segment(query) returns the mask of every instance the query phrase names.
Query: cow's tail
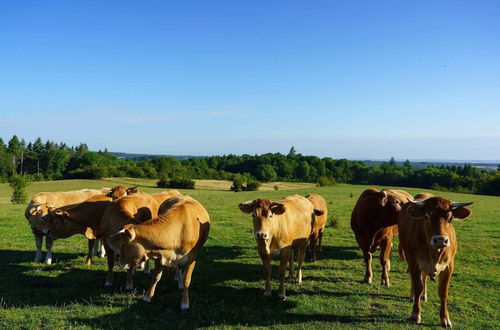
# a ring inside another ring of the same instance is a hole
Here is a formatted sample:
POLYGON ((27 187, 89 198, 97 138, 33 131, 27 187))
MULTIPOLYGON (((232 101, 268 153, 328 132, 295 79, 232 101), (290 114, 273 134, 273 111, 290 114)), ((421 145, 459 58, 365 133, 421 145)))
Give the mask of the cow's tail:
POLYGON ((406 257, 403 249, 401 245, 401 244, 400 242, 398 247, 399 253, 399 257, 401 261, 406 261, 406 257))

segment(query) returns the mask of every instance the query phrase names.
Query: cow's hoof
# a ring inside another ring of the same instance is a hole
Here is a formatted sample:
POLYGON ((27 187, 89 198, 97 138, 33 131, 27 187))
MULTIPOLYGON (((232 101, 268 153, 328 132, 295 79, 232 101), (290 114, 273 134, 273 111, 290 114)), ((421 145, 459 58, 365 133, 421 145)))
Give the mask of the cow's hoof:
POLYGON ((52 264, 52 259, 51 258, 47 258, 45 261, 45 264, 50 265, 52 264))
POLYGON ((142 297, 142 301, 146 303, 150 303, 151 301, 151 297, 146 295, 142 297))
POLYGON ((188 310, 189 308, 189 303, 181 303, 180 308, 182 310, 188 310))
POLYGON ((412 321, 413 321, 418 324, 422 323, 421 322, 421 315, 419 314, 412 314, 409 319, 412 321))
POLYGON ((267 291, 268 290, 264 291, 264 294, 262 295, 267 296, 271 296, 272 295, 272 291, 271 290, 267 291))
POLYGON ((278 296, 278 298, 284 301, 285 299, 286 301, 286 295, 282 293, 279 293, 278 296))
POLYGON ((370 278, 365 278, 363 282, 368 284, 371 285, 372 285, 372 279, 370 278))
POLYGON ((427 300, 428 299, 426 294, 421 296, 421 301, 426 302, 427 300))
POLYGON ((445 328, 452 328, 452 324, 450 319, 442 319, 441 322, 441 326, 445 328))

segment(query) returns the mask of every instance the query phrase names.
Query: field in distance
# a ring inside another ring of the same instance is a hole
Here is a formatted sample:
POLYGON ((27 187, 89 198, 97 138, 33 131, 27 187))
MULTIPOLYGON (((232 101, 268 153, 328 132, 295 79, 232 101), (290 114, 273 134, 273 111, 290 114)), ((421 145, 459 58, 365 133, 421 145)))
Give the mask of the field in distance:
MULTIPOLYGON (((341 184, 330 187, 296 184, 283 184, 276 192, 272 183, 263 191, 233 193, 224 188, 231 182, 198 181, 196 190, 180 190, 197 199, 207 208, 212 220, 210 236, 204 248, 200 251, 190 290, 191 308, 186 312, 179 312, 180 294, 171 276, 165 271, 152 303, 146 304, 139 300, 150 282, 150 276, 138 271, 134 277, 135 289, 134 294, 124 294, 120 287, 125 283, 125 271, 116 269, 115 288, 104 290, 106 260, 98 259, 90 268, 84 265, 87 241, 81 236, 55 241, 53 249, 55 265, 34 264, 34 240, 23 214, 25 205, 11 205, 9 201, 11 192, 9 184, 0 184, 0 222, 3 226, 0 235, 0 262, 3 267, 0 277, 0 328, 87 328, 138 328, 142 329, 173 328, 231 328, 254 327, 343 329, 362 328, 394 329, 407 328, 422 329, 406 320, 411 312, 409 275, 406 271, 407 265, 397 259, 397 238, 394 246, 391 269, 391 288, 380 286, 380 269, 377 251, 374 257, 374 286, 363 284, 364 268, 362 257, 349 225, 351 211, 359 195, 367 186, 341 184), (325 228, 324 249, 316 263, 310 263, 308 254, 303 270, 303 285, 287 283, 287 299, 281 302, 277 297, 277 262, 272 263, 273 297, 264 297, 262 264, 255 248, 251 217, 238 210, 237 203, 260 197, 278 199, 286 195, 318 193, 327 199, 330 215, 338 225, 325 228)), ((455 273, 450 287, 449 310, 453 325, 458 328, 496 328, 500 322, 498 311, 500 307, 498 260, 500 229, 500 197, 438 192, 432 192, 455 201, 472 202, 472 216, 464 221, 454 221, 459 245, 455 273)), ((156 180, 113 178, 102 180, 72 180, 31 183, 27 193, 109 187, 119 184, 138 186, 139 190, 152 193, 164 190, 155 187, 156 180)), ((423 325, 439 328, 439 302, 436 283, 429 280, 429 301, 423 304, 423 325)), ((402 188, 414 195, 422 189, 402 188)))

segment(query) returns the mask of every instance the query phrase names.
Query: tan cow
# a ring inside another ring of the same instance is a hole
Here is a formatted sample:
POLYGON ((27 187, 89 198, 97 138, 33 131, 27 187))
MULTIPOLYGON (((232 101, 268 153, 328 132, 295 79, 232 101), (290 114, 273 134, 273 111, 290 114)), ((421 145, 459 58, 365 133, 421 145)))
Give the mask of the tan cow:
POLYGON ((280 285, 278 296, 284 300, 286 296, 284 281, 287 262, 290 266, 289 271, 290 278, 293 278, 294 273, 293 266, 293 249, 297 254, 298 267, 295 280, 299 285, 302 280, 302 264, 304 259, 307 242, 312 230, 312 225, 315 216, 323 214, 321 210, 315 210, 311 202, 303 196, 295 195, 284 198, 276 202, 268 199, 258 199, 238 204, 240 209, 243 213, 251 213, 253 217, 254 234, 256 239, 258 252, 263 262, 265 278, 265 287, 264 296, 270 296, 272 291, 270 282, 271 270, 271 259, 280 257, 280 271, 279 275, 280 285))
POLYGON ((183 196, 183 194, 179 192, 180 191, 174 189, 174 190, 163 191, 159 193, 152 194, 152 196, 158 203, 160 205, 166 200, 173 197, 183 196))
POLYGON ((453 218, 466 219, 472 212, 465 207, 473 203, 455 203, 441 197, 431 197, 421 201, 411 201, 405 205, 399 216, 400 243, 406 257, 411 275, 413 298, 414 303, 411 318, 417 323, 421 323, 421 300, 425 299, 427 276, 434 280, 439 275, 440 318, 442 327, 452 327, 447 308, 448 291, 454 268, 454 260, 457 250, 457 242, 454 228, 452 222, 453 218))
MULTIPOLYGON (((45 218, 51 208, 70 207, 82 202, 93 196, 107 194, 109 190, 82 189, 82 190, 62 192, 44 192, 36 194, 32 197, 25 211, 25 216, 28 221, 35 238, 35 241, 37 250, 34 262, 40 262, 42 257, 42 251, 41 251, 43 239, 45 235, 44 230, 48 229, 45 218)), ((45 262, 47 264, 52 264, 52 255, 51 250, 53 242, 50 238, 46 237, 46 246, 47 252, 45 262)))
POLYGON ((312 256, 310 261, 315 262, 317 258, 317 251, 322 251, 322 244, 323 232, 327 222, 328 217, 328 213, 327 204, 325 200, 321 195, 315 194, 310 194, 305 197, 313 204, 315 209, 325 212, 321 215, 315 216, 315 220, 312 229, 310 239, 310 244, 312 256))
POLYGON ((87 266, 92 263, 92 255, 93 249, 96 239, 101 237, 100 231, 101 221, 106 208, 112 204, 113 198, 102 195, 96 195, 77 205, 69 208, 51 210, 46 217, 48 225, 48 230, 47 237, 53 240, 63 238, 67 238, 76 234, 83 234, 89 241, 89 248, 86 261, 87 266))
POLYGON ((138 192, 137 187, 134 187, 128 188, 122 185, 118 185, 118 186, 113 187, 107 195, 107 196, 112 198, 114 200, 127 196, 134 194, 138 192))
POLYGON ((154 294, 156 286, 161 277, 163 266, 175 268, 182 268, 182 282, 183 294, 180 308, 184 310, 189 308, 189 296, 188 291, 199 248, 203 246, 208 237, 210 222, 209 215, 203 206, 195 200, 187 196, 176 196, 165 201, 159 209, 163 210, 156 219, 148 221, 138 225, 126 225, 124 229, 109 238, 108 242, 115 254, 120 256, 120 263, 126 268, 135 268, 149 258, 155 259, 155 269, 151 286, 143 298, 144 302, 150 302, 154 294))
POLYGON ((382 267, 382 276, 381 285, 390 286, 389 278, 390 264, 390 257, 392 246, 393 236, 398 234, 398 230, 397 226, 398 220, 398 215, 404 204, 413 199, 411 195, 404 191, 400 190, 391 190, 385 189, 381 191, 371 188, 364 191, 360 196, 351 214, 351 227, 354 233, 359 246, 363 253, 366 267, 366 271, 364 281, 370 284, 372 283, 373 274, 371 265, 372 261, 372 255, 375 251, 377 247, 381 247, 380 259, 380 263, 382 267))
MULTIPOLYGON (((108 265, 108 272, 105 284, 106 288, 113 285, 113 269, 115 262, 115 258, 114 253, 111 248, 107 245, 108 238, 122 229, 126 224, 138 224, 157 217, 158 213, 158 202, 150 194, 140 192, 115 200, 105 211, 101 221, 100 234, 102 234, 103 240, 105 246, 108 265)), ((127 280, 125 290, 133 290, 133 280, 132 282, 133 268, 127 271, 127 280)))

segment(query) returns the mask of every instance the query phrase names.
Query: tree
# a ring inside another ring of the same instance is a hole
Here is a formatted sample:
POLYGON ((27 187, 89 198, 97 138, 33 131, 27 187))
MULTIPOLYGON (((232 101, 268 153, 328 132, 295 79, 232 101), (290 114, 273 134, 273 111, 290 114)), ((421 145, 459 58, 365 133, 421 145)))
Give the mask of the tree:
POLYGON ((257 167, 256 172, 257 179, 263 182, 266 182, 275 181, 277 177, 276 171, 275 171, 273 166, 269 164, 262 164, 257 167))
POLYGON ((289 151, 288 155, 286 156, 292 158, 296 156, 296 148, 295 150, 294 146, 292 146, 289 151))
POLYGON ((13 192, 11 198, 11 202, 15 204, 22 204, 26 203, 27 198, 26 191, 26 187, 28 186, 29 182, 28 176, 24 175, 20 175, 14 174, 9 179, 9 184, 13 190, 13 192))
POLYGON ((17 174, 17 160, 22 152, 22 145, 17 136, 15 134, 8 143, 8 152, 12 154, 12 160, 13 174, 17 174))

